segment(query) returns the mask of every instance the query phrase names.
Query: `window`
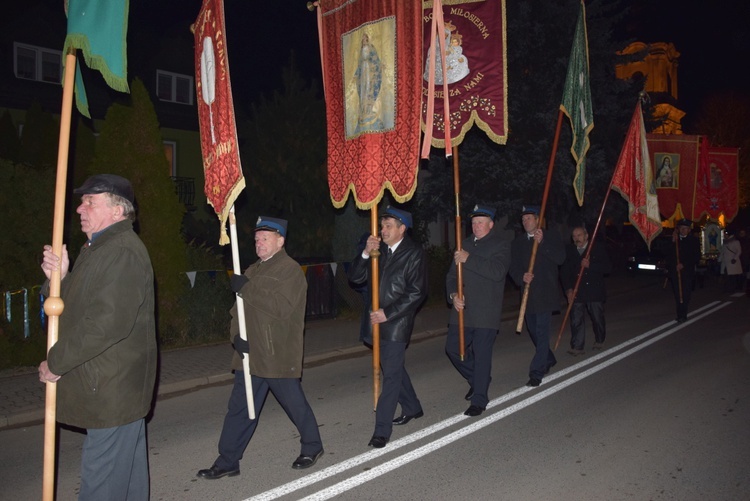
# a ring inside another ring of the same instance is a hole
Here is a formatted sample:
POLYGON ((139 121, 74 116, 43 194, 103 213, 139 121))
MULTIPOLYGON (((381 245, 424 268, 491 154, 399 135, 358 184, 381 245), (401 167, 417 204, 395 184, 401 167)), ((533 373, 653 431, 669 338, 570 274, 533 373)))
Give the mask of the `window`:
POLYGON ((172 73, 160 70, 157 70, 157 75, 156 90, 157 96, 160 100, 177 103, 191 105, 193 104, 193 77, 186 75, 172 73))
POLYGON ((61 84, 62 66, 62 53, 60 51, 18 43, 14 43, 14 64, 15 76, 20 79, 32 80, 57 84, 61 84))

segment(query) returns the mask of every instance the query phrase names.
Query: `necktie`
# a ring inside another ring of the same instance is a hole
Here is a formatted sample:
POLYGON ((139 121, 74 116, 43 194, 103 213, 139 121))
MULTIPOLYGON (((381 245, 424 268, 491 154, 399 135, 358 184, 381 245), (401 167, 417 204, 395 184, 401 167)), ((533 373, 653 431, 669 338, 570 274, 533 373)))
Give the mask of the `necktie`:
POLYGON ((389 246, 387 253, 387 258, 390 259, 392 257, 393 253, 392 249, 389 246))

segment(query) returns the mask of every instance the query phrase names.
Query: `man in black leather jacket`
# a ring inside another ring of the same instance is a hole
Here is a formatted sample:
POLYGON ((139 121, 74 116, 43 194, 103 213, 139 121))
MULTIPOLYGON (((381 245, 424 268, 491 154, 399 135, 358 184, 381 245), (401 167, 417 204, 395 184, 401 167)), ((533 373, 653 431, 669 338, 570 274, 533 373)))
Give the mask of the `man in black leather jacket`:
MULTIPOLYGON (((380 252, 379 267, 379 309, 370 313, 371 324, 380 324, 380 361, 383 378, 382 391, 376 407, 376 423, 373 436, 368 445, 377 448, 383 448, 390 438, 393 424, 402 425, 423 415, 423 411, 404 365, 406 349, 410 340, 417 310, 427 296, 427 262, 424 250, 406 234, 407 229, 412 227, 411 213, 388 206, 381 218, 381 238, 370 236, 362 253, 354 259, 350 273, 350 280, 355 283, 363 283, 367 281, 370 268, 370 253, 377 248, 380 252), (394 420, 397 404, 401 405, 402 414, 394 420)), ((372 334, 365 339, 366 344, 372 344, 372 334)))

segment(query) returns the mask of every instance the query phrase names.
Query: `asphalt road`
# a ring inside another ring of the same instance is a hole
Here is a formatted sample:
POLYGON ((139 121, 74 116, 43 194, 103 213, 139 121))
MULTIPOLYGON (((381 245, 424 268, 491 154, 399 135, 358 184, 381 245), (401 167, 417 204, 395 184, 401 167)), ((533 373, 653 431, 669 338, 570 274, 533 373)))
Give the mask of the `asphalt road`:
MULTIPOLYGON (((212 465, 230 387, 223 384, 159 401, 148 428, 153 500, 337 499, 348 500, 386 499, 571 500, 745 500, 750 496, 750 425, 750 328, 747 297, 724 294, 715 282, 695 292, 691 317, 685 324, 675 324, 673 299, 656 278, 636 277, 643 287, 611 298, 607 307, 608 337, 605 351, 571 358, 567 353, 568 331, 557 352, 559 363, 538 389, 524 387, 532 349, 528 336, 513 335, 515 321, 506 323, 495 345, 490 408, 479 418, 464 417, 466 387, 443 353, 443 337, 411 345, 406 362, 426 415, 394 430, 392 441, 381 451, 366 447, 373 428, 371 364, 369 356, 342 360, 306 370, 303 384, 318 419, 326 453, 312 469, 300 472, 289 468, 299 451, 297 432, 271 396, 265 405, 257 432, 241 462, 242 475, 213 481, 195 478, 195 471, 212 465)), ((37 499, 41 498, 42 426, 0 431, 0 499, 37 499)), ((60 430, 57 500, 76 500, 82 434, 60 430)))

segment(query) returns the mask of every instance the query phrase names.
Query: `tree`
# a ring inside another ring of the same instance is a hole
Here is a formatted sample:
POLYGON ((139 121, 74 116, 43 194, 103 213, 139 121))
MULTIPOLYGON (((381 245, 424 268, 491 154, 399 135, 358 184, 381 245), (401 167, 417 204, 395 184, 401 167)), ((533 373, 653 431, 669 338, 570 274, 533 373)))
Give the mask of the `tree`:
POLYGON ((164 152, 159 127, 153 105, 146 89, 138 78, 131 83, 130 103, 125 104, 115 103, 108 110, 96 146, 96 153, 90 174, 101 173, 114 173, 129 179, 133 185, 138 212, 138 232, 149 252, 154 270, 157 292, 157 313, 160 341, 169 344, 185 338, 187 330, 187 312, 180 308, 179 298, 188 291, 189 284, 184 272, 188 270, 186 244, 181 235, 181 221, 185 210, 179 201, 170 177, 170 168, 164 152))
POLYGON ((314 85, 307 86, 298 72, 292 55, 289 65, 283 69, 283 92, 275 92, 270 99, 263 97, 252 107, 250 120, 238 125, 244 173, 247 185, 237 202, 238 231, 244 263, 248 263, 253 244, 255 222, 260 215, 283 218, 289 220, 289 237, 286 243, 287 252, 299 258, 330 258, 334 211, 329 200, 326 171, 325 108, 314 85))
POLYGON ((9 112, 5 110, 0 118, 0 159, 16 161, 18 157, 20 147, 20 143, 18 135, 18 131, 9 112))

